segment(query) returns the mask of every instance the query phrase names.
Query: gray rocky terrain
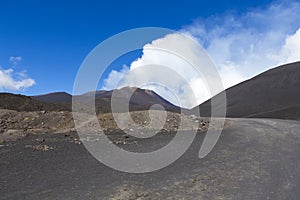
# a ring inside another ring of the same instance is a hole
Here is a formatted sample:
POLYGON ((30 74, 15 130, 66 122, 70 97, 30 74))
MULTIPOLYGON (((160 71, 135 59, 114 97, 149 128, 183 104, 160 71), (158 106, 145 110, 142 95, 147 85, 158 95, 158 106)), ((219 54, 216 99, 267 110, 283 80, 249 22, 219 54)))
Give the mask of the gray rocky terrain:
MULTIPOLYGON (((128 87, 122 89, 118 92, 125 95, 136 90, 129 102, 130 116, 125 116, 121 109, 112 115, 110 104, 112 91, 95 91, 96 120, 89 114, 81 111, 71 112, 72 96, 65 93, 55 93, 31 97, 4 93, 0 94, 0 199, 111 199, 122 200, 145 199, 281 199, 299 199, 300 195, 300 112, 299 101, 300 75, 298 62, 273 69, 231 88, 227 90, 227 112, 223 131, 213 150, 205 158, 199 159, 199 150, 205 136, 209 134, 208 129, 218 129, 210 118, 210 100, 200 105, 201 117, 191 116, 189 111, 183 109, 185 114, 180 113, 179 108, 166 101, 151 91, 128 87), (124 150, 141 153, 155 151, 170 143, 178 130, 182 130, 188 136, 192 130, 197 132, 196 137, 188 150, 176 161, 167 167, 151 173, 134 174, 121 172, 106 166, 93 157, 86 149, 86 141, 98 142, 101 137, 107 136, 110 142, 124 150), (77 114, 82 115, 82 121, 79 125, 86 128, 86 135, 78 135, 73 119, 77 114), (92 131, 100 125, 103 132, 99 137, 91 138, 92 131), (146 135, 152 131, 158 132, 152 137, 135 138, 132 134, 146 135), (163 127, 148 127, 152 120, 163 123, 163 127), (165 108, 166 112, 159 109, 148 111, 155 104, 160 104, 165 108), (123 130, 115 121, 117 117, 127 126, 123 130), (133 120, 128 124, 128 118, 133 120)), ((92 93, 87 93, 75 98, 81 98, 79 103, 86 104, 85 99, 92 93)))
MULTIPOLYGON (((0 185, 1 199, 120 199, 124 200, 135 199, 295 199, 299 199, 300 169, 300 137, 299 133, 300 123, 296 121, 269 119, 227 119, 225 128, 216 146, 208 156, 202 159, 198 158, 199 149, 205 133, 200 131, 189 150, 178 160, 171 165, 156 172, 141 174, 133 174, 116 171, 104 165, 91 156, 80 141, 75 132, 64 134, 54 133, 29 135, 21 140, 2 144, 0 150, 1 158, 0 185)), ((147 139, 134 142, 116 131, 107 133, 108 137, 117 145, 122 148, 143 151, 149 150, 149 145, 153 148, 160 148, 173 138, 174 133, 160 133, 153 139, 147 139)))

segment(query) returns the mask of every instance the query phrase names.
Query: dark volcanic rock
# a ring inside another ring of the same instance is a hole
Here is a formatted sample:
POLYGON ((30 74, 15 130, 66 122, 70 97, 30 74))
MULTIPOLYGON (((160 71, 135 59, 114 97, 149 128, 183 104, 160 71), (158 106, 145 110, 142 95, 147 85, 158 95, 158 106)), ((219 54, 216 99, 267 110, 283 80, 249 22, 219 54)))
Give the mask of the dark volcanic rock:
MULTIPOLYGON (((227 100, 227 117, 249 117, 272 118, 291 119, 300 120, 300 62, 284 65, 267 71, 255 77, 230 88, 226 90, 227 100)), ((200 105, 201 114, 204 116, 210 116, 210 100, 200 105)), ((217 96, 213 98, 218 98, 218 94, 217 96)))

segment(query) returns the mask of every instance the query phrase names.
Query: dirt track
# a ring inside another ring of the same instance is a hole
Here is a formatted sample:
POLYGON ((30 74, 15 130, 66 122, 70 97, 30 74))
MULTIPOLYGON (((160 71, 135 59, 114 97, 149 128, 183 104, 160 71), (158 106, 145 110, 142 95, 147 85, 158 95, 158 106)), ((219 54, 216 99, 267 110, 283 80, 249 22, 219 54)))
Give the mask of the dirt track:
MULTIPOLYGON (((145 174, 131 174, 115 171, 100 163, 89 154, 84 147, 76 138, 76 133, 60 134, 46 134, 30 135, 19 141, 6 143, 0 147, 1 160, 0 183, 1 199, 295 199, 299 199, 300 177, 300 133, 300 123, 296 121, 260 119, 229 119, 219 141, 211 153, 203 159, 198 159, 198 152, 205 133, 199 133, 192 146, 181 158, 171 165, 156 172, 145 174)), ((118 144, 131 150, 137 148, 147 150, 149 145, 153 148, 158 148, 166 144, 174 136, 170 133, 166 134, 161 133, 153 138, 142 140, 137 143, 118 144)), ((109 133, 111 140, 117 143, 120 137, 119 133, 109 133)))

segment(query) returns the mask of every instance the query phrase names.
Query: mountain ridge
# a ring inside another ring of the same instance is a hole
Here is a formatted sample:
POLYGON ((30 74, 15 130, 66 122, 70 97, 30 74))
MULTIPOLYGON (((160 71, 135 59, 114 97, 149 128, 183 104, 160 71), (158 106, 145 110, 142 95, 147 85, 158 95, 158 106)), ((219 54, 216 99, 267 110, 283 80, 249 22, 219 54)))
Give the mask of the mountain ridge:
MULTIPOLYGON (((254 77, 229 88, 225 90, 227 98, 227 112, 226 117, 266 118, 292 119, 296 120, 300 120, 300 62, 295 62, 270 69, 254 77)), ((107 90, 101 90, 94 92, 88 92, 80 95, 76 95, 77 98, 82 98, 83 103, 91 94, 95 94, 95 102, 97 113, 107 113, 111 112, 111 98, 114 91, 124 93, 124 97, 120 96, 120 103, 126 102, 125 99, 126 94, 130 94, 134 91, 129 102, 130 106, 129 111, 146 110, 150 109, 153 104, 161 104, 167 111, 176 112, 180 112, 180 108, 172 104, 153 91, 134 87, 125 87, 120 89, 105 91, 107 90)), ((64 110, 71 111, 72 105, 72 95, 65 92, 53 92, 48 94, 33 96, 17 95, 6 93, 0 93, 0 108, 21 111, 52 110, 64 110)), ((218 94, 211 99, 203 103, 199 105, 201 117, 209 117, 211 114, 211 100, 218 99, 218 94)))

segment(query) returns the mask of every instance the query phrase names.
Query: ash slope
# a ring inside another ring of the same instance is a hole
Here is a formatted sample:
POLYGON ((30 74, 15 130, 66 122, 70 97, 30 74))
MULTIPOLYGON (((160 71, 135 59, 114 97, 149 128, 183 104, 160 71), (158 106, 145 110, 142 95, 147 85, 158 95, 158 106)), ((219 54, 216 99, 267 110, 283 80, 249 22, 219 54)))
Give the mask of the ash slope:
MULTIPOLYGON (((227 117, 242 117, 247 118, 251 117, 260 118, 272 118, 300 120, 300 62, 299 62, 289 64, 280 66, 267 71, 255 77, 230 88, 226 90, 227 102, 227 117)), ((200 105, 201 115, 206 116, 210 116, 211 100, 209 100, 200 105)), ((218 95, 212 99, 218 100, 219 95, 218 95)))

